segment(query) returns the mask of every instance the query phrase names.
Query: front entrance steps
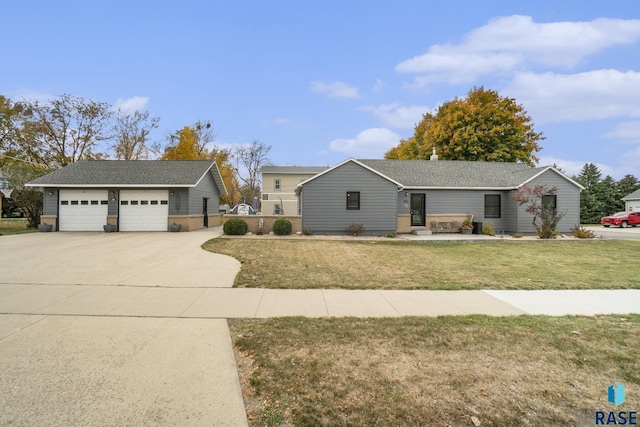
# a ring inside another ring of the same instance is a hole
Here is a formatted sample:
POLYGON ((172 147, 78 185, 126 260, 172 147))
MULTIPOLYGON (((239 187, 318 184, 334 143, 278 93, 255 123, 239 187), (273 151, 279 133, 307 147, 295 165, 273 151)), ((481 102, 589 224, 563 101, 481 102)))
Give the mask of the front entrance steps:
POLYGON ((421 236, 426 235, 432 235, 432 231, 424 228, 419 228, 421 229, 412 229, 411 233, 415 235, 421 236))

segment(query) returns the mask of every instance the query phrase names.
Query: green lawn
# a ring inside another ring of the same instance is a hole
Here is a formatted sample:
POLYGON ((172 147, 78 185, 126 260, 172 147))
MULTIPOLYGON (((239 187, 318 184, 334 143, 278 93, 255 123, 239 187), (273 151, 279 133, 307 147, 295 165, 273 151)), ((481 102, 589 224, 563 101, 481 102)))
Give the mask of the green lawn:
POLYGON ((241 239, 219 238, 204 243, 203 248, 213 252, 229 255, 241 261, 243 266, 235 281, 236 287, 290 288, 402 289, 588 289, 631 288, 640 289, 640 277, 633 265, 640 249, 640 242, 591 240, 567 241, 503 241, 474 243, 460 243, 410 242, 395 240, 367 240, 269 239, 241 239))

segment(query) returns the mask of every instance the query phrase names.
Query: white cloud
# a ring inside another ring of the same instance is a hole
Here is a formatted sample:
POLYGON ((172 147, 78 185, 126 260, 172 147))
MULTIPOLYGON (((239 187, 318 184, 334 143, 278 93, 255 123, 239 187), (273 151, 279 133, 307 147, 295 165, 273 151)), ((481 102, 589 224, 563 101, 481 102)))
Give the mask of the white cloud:
POLYGON ((516 98, 517 102, 522 104, 536 123, 547 122, 582 121, 615 117, 640 117, 640 73, 631 71, 627 72, 622 72, 615 70, 598 70, 575 74, 558 74, 550 72, 541 74, 526 72, 518 73, 503 93, 508 96, 516 98))
POLYGON ((382 80, 377 78, 374 86, 373 89, 374 92, 378 93, 382 91, 386 86, 386 83, 382 80))
POLYGON ((614 169, 607 165, 589 160, 581 161, 570 160, 562 159, 551 156, 541 156, 538 165, 541 166, 550 166, 555 165, 560 167, 566 175, 570 177, 575 175, 579 175, 585 164, 592 163, 596 165, 601 172, 603 177, 607 175, 613 175, 614 169))
POLYGON ((607 138, 621 140, 619 141, 630 143, 640 143, 640 121, 634 121, 630 122, 619 123, 611 132, 606 133, 604 136, 607 138))
POLYGON ((409 129, 413 129, 417 123, 421 121, 424 114, 429 112, 434 113, 436 109, 425 106, 414 105, 412 106, 404 106, 397 102, 389 104, 383 104, 379 106, 366 106, 361 108, 361 110, 371 112, 382 121, 384 125, 394 128, 409 129))
POLYGON ((115 103, 113 107, 114 112, 119 110, 125 113, 132 113, 136 111, 141 111, 145 109, 148 102, 149 102, 149 98, 147 97, 134 96, 134 97, 127 99, 118 99, 115 103))
POLYGON ((601 18, 588 22, 567 22, 535 23, 530 16, 515 15, 493 19, 487 24, 468 33, 461 44, 432 45, 426 53, 404 61, 395 66, 397 72, 421 74, 414 82, 418 86, 436 82, 462 83, 472 82, 481 75, 507 73, 533 65, 573 67, 586 57, 612 46, 633 43, 640 39, 640 20, 630 20, 601 18))
POLYGON ((313 92, 326 94, 330 98, 357 98, 360 96, 357 88, 350 86, 343 82, 338 81, 333 83, 328 83, 317 81, 313 81, 310 83, 310 87, 313 92))
POLYGON ((337 139, 330 142, 330 151, 344 153, 354 157, 367 158, 381 158, 385 152, 398 144, 401 138, 399 135, 386 128, 371 128, 360 132, 354 139, 337 139))

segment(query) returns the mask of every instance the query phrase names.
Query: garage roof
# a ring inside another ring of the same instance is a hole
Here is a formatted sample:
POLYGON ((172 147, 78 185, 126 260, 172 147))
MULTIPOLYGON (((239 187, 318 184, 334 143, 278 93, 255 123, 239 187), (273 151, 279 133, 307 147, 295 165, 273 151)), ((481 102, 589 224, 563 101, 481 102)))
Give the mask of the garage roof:
POLYGON ((174 160, 170 161, 158 160, 82 160, 64 167, 27 183, 28 187, 195 187, 207 173, 211 172, 221 194, 227 194, 222 178, 216 163, 210 160, 174 160))

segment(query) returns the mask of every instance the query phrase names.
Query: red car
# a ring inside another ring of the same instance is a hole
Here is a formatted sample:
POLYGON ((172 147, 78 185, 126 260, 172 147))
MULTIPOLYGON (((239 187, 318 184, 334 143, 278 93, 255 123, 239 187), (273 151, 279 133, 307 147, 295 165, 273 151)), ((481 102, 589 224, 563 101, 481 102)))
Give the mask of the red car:
POLYGON ((631 226, 635 227, 640 224, 640 212, 618 212, 613 215, 609 216, 602 217, 601 223, 604 227, 617 226, 624 228, 631 226))

